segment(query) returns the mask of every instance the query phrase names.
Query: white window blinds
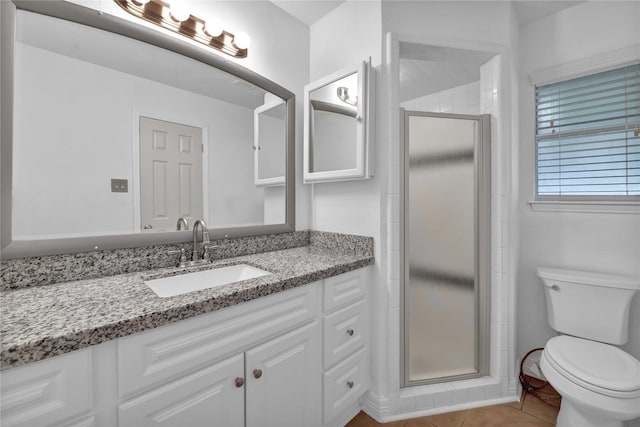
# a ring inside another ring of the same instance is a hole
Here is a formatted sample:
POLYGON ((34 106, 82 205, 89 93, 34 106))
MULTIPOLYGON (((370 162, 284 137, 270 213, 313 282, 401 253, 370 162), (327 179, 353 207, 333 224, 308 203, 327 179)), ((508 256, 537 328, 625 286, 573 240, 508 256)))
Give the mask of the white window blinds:
POLYGON ((537 195, 543 198, 583 198, 596 199, 605 196, 624 199, 631 198, 636 199, 640 194, 640 63, 630 66, 551 84, 536 87, 537 195))

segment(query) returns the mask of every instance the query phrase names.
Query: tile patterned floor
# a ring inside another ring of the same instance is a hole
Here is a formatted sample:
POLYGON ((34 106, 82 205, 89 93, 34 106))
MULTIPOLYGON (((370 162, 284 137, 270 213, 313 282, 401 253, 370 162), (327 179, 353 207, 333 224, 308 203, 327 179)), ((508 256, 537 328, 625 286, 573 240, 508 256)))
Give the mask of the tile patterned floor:
MULTIPOLYGON (((527 427, 542 426, 547 427, 555 425, 556 420, 560 405, 560 400, 542 400, 534 395, 524 392, 519 402, 477 408, 387 423, 380 424, 361 411, 344 427, 373 427, 377 426, 390 427, 458 427, 503 426, 518 426, 527 427)), ((545 393, 540 396, 550 396, 545 393)))

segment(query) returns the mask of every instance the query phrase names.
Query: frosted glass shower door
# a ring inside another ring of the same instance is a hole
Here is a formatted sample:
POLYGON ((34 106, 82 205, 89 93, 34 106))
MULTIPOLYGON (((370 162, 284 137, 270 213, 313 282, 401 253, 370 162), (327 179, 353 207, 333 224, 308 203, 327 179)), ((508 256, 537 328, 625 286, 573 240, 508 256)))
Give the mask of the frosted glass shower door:
POLYGON ((477 239, 478 216, 477 203, 477 150, 482 117, 405 112, 405 210, 404 217, 405 349, 405 382, 428 382, 438 379, 479 375, 479 330, 477 239))

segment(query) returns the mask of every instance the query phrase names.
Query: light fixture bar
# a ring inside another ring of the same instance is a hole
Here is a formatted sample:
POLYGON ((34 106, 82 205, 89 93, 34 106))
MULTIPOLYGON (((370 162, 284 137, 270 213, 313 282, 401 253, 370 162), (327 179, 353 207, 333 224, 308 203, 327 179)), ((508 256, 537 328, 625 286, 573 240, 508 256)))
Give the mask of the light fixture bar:
POLYGON ((145 1, 129 0, 114 0, 117 4, 130 14, 155 24, 220 51, 228 55, 238 58, 243 58, 247 57, 248 49, 236 47, 234 34, 224 31, 218 36, 212 36, 205 32, 205 21, 197 16, 191 15, 186 19, 182 21, 178 21, 171 15, 170 4, 160 0, 149 0, 145 1))

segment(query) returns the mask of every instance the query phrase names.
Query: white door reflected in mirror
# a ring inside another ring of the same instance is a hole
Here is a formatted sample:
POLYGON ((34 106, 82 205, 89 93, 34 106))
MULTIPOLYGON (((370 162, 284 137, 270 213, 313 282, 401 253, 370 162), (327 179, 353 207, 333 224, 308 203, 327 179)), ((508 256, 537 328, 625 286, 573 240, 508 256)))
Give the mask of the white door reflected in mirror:
POLYGON ((143 230, 149 224, 151 230, 175 230, 178 218, 184 218, 192 224, 194 219, 203 217, 203 202, 207 202, 206 194, 203 190, 202 168, 203 164, 202 129, 190 126, 140 116, 139 124, 140 134, 140 196, 137 202, 140 204, 140 223, 143 230))

